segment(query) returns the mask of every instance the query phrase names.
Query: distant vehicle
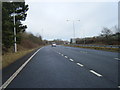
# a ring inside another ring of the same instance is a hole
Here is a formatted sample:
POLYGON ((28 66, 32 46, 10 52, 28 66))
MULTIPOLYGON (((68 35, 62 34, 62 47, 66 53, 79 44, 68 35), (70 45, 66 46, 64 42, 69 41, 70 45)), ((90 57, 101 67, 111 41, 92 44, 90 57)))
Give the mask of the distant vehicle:
POLYGON ((52 47, 56 47, 56 44, 54 43, 53 42, 52 47))

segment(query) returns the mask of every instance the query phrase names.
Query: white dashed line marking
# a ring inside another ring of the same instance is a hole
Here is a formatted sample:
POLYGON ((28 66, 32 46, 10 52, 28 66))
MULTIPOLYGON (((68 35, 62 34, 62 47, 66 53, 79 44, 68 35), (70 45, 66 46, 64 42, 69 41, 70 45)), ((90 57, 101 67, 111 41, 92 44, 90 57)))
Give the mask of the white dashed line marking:
POLYGON ((59 54, 61 54, 60 52, 59 54))
POLYGON ((27 64, 36 54, 40 51, 43 47, 39 49, 26 61, 23 65, 22 63, 22 66, 9 78, 0 88, 6 88, 13 80, 19 73, 27 64))
POLYGON ((89 71, 91 72, 99 77, 102 77, 102 75, 101 75, 96 72, 92 70, 89 71))
POLYGON ((76 64, 82 67, 85 66, 79 63, 76 64))
POLYGON ((120 60, 119 58, 115 58, 113 59, 120 60))
POLYGON ((71 61, 75 61, 73 59, 69 59, 71 61))
POLYGON ((62 53, 61 56, 64 56, 62 53))
POLYGON ((120 88, 120 86, 117 87, 120 88))
POLYGON ((68 58, 66 55, 65 58, 68 58))

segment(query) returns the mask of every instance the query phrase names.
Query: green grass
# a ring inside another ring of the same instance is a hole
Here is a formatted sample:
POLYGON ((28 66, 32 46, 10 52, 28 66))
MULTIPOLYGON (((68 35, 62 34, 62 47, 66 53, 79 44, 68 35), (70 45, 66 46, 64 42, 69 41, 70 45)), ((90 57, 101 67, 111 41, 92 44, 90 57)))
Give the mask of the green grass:
POLYGON ((91 49, 102 50, 115 52, 119 52, 120 51, 119 48, 115 48, 103 47, 96 47, 84 46, 79 46, 67 45, 63 45, 66 46, 74 47, 83 48, 87 48, 91 49))

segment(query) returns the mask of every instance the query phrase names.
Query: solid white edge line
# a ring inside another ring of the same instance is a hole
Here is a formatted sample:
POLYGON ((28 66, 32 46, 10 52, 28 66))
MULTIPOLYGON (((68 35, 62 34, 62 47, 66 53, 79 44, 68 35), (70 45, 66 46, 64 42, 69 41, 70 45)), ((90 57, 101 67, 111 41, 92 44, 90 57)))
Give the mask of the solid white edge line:
POLYGON ((76 64, 82 67, 85 66, 79 63, 76 64))
POLYGON ((0 87, 0 89, 4 88, 5 89, 13 80, 19 73, 27 64, 36 54, 40 51, 43 47, 39 49, 26 61, 14 74, 0 87))
POLYGON ((75 61, 73 59, 69 59, 71 61, 75 61))
POLYGON ((102 77, 102 75, 92 70, 89 71, 96 75, 100 77, 102 77))

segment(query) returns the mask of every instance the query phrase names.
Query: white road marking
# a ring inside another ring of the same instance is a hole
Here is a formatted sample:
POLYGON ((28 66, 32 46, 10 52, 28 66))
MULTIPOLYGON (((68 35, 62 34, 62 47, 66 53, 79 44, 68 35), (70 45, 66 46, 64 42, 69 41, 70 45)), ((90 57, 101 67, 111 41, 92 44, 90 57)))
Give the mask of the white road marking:
POLYGON ((0 88, 4 88, 5 89, 13 80, 19 73, 21 70, 22 72, 22 70, 33 57, 40 51, 43 47, 39 49, 26 61, 14 74, 0 87, 0 88))
POLYGON ((61 56, 64 56, 62 53, 61 56))
POLYGON ((69 59, 71 61, 75 61, 73 59, 69 59))
POLYGON ((120 88, 120 86, 117 87, 120 88))
POLYGON ((65 58, 68 58, 66 55, 65 58))
POLYGON ((82 67, 85 66, 79 63, 76 64, 82 67))
POLYGON ((115 58, 113 59, 120 60, 119 58, 115 58))
POLYGON ((100 77, 102 77, 102 75, 97 73, 98 72, 96 72, 92 70, 89 71, 96 75, 100 77))
POLYGON ((60 52, 59 54, 61 54, 60 52))
POLYGON ((82 53, 88 53, 85 51, 79 51, 82 53))

